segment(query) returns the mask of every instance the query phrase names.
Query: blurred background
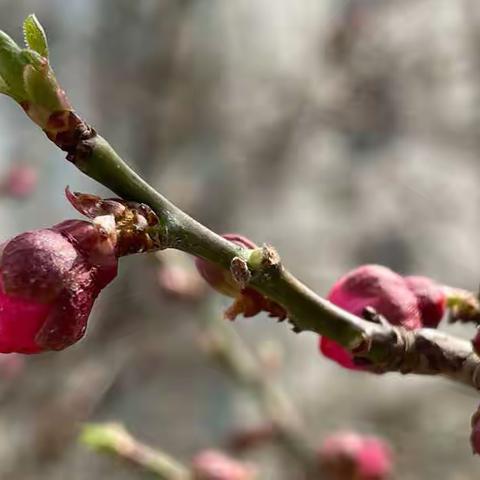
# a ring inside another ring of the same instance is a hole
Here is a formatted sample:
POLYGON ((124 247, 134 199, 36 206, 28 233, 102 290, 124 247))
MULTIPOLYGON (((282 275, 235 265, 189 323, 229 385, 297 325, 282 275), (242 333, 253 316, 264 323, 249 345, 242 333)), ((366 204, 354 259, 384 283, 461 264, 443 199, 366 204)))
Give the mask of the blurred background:
MULTIPOLYGON (((480 3, 475 0, 139 0, 0 0, 0 27, 20 42, 22 18, 34 11, 48 32, 53 67, 77 110, 144 176, 172 201, 217 232, 238 231, 258 242, 275 244, 288 268, 323 295, 341 274, 364 262, 382 263, 402 273, 422 273, 448 284, 475 290, 480 279, 480 223, 477 212, 480 199, 480 3)), ((77 422, 118 420, 143 441, 160 447, 186 462, 200 449, 223 446, 233 431, 263 422, 257 400, 242 389, 205 353, 201 339, 206 320, 226 306, 212 292, 207 299, 193 279, 194 295, 172 295, 171 284, 158 272, 173 263, 191 268, 191 261, 164 253, 157 259, 145 255, 122 259, 120 277, 100 296, 85 339, 65 352, 25 358, 22 365, 6 368, 0 386, 0 479, 146 479, 140 471, 88 450, 77 442, 77 422)), ((315 334, 292 335, 288 326, 260 316, 235 322, 234 328, 252 349, 268 350, 282 365, 270 374, 287 393, 304 419, 311 442, 319 441, 331 430, 351 429, 388 438, 395 452, 397 479, 469 479, 479 474, 480 462, 472 457, 468 441, 470 416, 479 401, 472 392, 443 380, 387 375, 382 377, 345 371, 318 354, 315 334)), ((7 97, 0 97, 0 177, 7 178, 13 165, 32 165, 38 178, 31 195, 3 195, 0 206, 1 238, 77 216, 64 199, 63 190, 68 183, 74 190, 110 195, 104 189, 79 173, 7 97)), ((279 447, 264 447, 244 456, 261 467, 262 479, 300 479, 298 468, 279 447)), ((471 336, 471 329, 455 327, 455 334, 471 336)))

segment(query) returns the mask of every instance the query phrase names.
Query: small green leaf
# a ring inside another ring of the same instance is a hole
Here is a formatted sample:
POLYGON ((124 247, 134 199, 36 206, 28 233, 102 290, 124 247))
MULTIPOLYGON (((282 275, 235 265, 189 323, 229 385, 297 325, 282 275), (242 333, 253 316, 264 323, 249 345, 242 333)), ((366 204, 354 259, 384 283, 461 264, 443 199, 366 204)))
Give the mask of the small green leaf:
POLYGON ((117 449, 117 445, 122 442, 125 443, 125 438, 129 441, 129 436, 126 430, 121 424, 113 423, 88 423, 83 425, 79 438, 80 442, 94 450, 99 450, 108 451, 114 453, 117 449))
POLYGON ((48 48, 47 38, 44 30, 42 26, 35 15, 36 14, 30 14, 25 20, 23 24, 23 29, 25 42, 27 47, 35 51, 43 57, 48 58, 49 53, 48 48))
POLYGON ((24 68, 24 86, 28 95, 28 99, 34 104, 43 108, 52 113, 56 111, 66 109, 65 100, 54 76, 48 65, 46 65, 41 69, 36 69, 33 65, 29 64, 24 68))
POLYGON ((22 55, 22 51, 19 47, 8 35, 1 31, 0 32, 0 75, 9 88, 9 94, 18 101, 25 99, 26 93, 23 84, 23 71, 26 64, 26 60, 22 55))

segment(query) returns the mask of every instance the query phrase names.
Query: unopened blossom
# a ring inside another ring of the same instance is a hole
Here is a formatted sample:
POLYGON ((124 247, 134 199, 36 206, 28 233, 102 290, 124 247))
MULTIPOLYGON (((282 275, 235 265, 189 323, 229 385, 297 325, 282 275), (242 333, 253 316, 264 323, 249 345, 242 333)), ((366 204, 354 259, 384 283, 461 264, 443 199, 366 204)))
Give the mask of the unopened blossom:
MULTIPOLYGON (((252 317, 263 311, 267 312, 270 316, 282 319, 286 318, 286 311, 278 304, 272 301, 252 288, 248 287, 242 287, 233 277, 231 272, 211 262, 201 258, 196 258, 195 263, 200 274, 210 286, 220 293, 233 298, 235 302, 224 312, 227 319, 234 320, 240 313, 245 317, 252 317)), ((240 235, 230 233, 223 235, 223 238, 240 247, 253 250, 257 247, 254 242, 240 235)))
MULTIPOLYGON (((384 317, 389 323, 413 330, 422 327, 422 320, 417 298, 406 283, 403 277, 385 267, 377 265, 363 265, 351 271, 339 279, 332 287, 327 297, 329 301, 341 308, 353 314, 362 317, 367 306, 373 308, 376 312, 384 317)), ((326 337, 321 337, 319 346, 322 353, 327 357, 347 368, 356 369, 352 356, 348 351, 336 342, 326 337)))
POLYGON ((52 227, 26 232, 16 236, 3 245, 0 260, 0 352, 36 353, 48 350, 61 350, 81 339, 85 332, 89 315, 98 294, 117 275, 117 258, 115 254, 115 234, 114 225, 77 220, 68 220, 52 227))
POLYGON ((447 306, 447 289, 443 286, 428 277, 422 276, 406 276, 404 279, 408 287, 416 295, 419 310, 423 327, 430 328, 437 328, 445 314, 447 306))
POLYGON ((229 457, 220 451, 212 450, 205 450, 196 455, 192 461, 192 466, 193 480, 254 480, 256 477, 256 471, 250 466, 242 463, 229 457))
POLYGON ((392 453, 390 448, 384 440, 371 436, 366 436, 353 432, 346 431, 333 434, 326 437, 318 451, 319 460, 322 471, 326 472, 332 480, 385 480, 390 477, 393 469, 392 453))

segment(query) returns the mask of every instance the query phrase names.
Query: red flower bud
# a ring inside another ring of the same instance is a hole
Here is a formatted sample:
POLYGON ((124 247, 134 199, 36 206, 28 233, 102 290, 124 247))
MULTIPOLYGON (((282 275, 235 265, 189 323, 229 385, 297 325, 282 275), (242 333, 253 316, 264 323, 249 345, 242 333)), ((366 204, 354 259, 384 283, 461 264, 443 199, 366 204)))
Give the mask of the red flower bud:
MULTIPOLYGON (((421 318, 417 303, 417 299, 402 277, 386 267, 375 265, 364 265, 346 274, 337 281, 330 291, 327 298, 334 304, 353 314, 361 317, 366 307, 372 307, 392 325, 399 325, 409 329, 422 328, 421 318)), ((350 369, 360 369, 355 364, 351 354, 336 342, 325 337, 320 337, 320 350, 325 356, 350 369)))
MULTIPOLYGON (((234 320, 240 313, 245 317, 252 317, 263 311, 268 312, 270 316, 282 319, 286 318, 286 311, 278 304, 270 300, 255 290, 249 287, 243 288, 233 277, 230 271, 224 269, 213 263, 201 258, 196 258, 195 263, 198 271, 208 284, 220 293, 235 299, 234 303, 226 310, 225 315, 227 319, 234 320)), ((232 233, 223 235, 224 238, 241 247, 249 249, 254 249, 258 247, 253 242, 242 236, 232 233)))
POLYGON ((408 276, 403 278, 410 289, 416 296, 423 326, 427 328, 437 328, 440 322, 445 314, 447 306, 447 297, 445 288, 428 277, 422 276, 408 276))
POLYGON ((32 231, 18 235, 4 245, 0 260, 0 352, 36 353, 47 350, 61 350, 78 341, 85 333, 88 318, 95 299, 99 293, 117 274, 117 259, 115 255, 115 231, 106 219, 101 217, 96 223, 77 220, 66 221, 51 228, 32 231))
POLYGON ((206 450, 196 455, 192 462, 193 480, 253 480, 256 476, 254 469, 250 466, 241 463, 227 456, 221 452, 213 450, 206 450))
POLYGON ((370 436, 363 436, 353 432, 340 432, 329 436, 324 441, 318 452, 320 464, 323 470, 334 480, 385 480, 391 475, 392 469, 392 454, 390 448, 383 440, 370 436))

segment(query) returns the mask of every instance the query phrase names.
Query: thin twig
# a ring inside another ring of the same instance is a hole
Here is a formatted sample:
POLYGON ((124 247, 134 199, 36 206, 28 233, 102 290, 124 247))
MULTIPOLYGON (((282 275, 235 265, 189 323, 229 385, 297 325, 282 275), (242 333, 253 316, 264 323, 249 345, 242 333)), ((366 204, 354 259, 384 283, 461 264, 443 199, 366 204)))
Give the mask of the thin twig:
POLYGON ((163 480, 191 480, 192 477, 188 469, 179 462, 169 455, 161 450, 155 449, 137 440, 127 431, 123 425, 116 423, 92 423, 84 425, 80 439, 82 443, 95 450, 113 454, 149 472, 154 474, 163 480))
POLYGON ((276 439, 297 459, 307 473, 314 471, 318 474, 318 464, 314 450, 303 432, 307 431, 300 414, 284 390, 271 380, 271 377, 242 339, 235 331, 229 322, 220 316, 217 311, 213 312, 208 307, 206 317, 206 331, 202 332, 205 339, 205 350, 228 374, 242 386, 252 393, 259 405, 268 423, 272 425, 276 439))

